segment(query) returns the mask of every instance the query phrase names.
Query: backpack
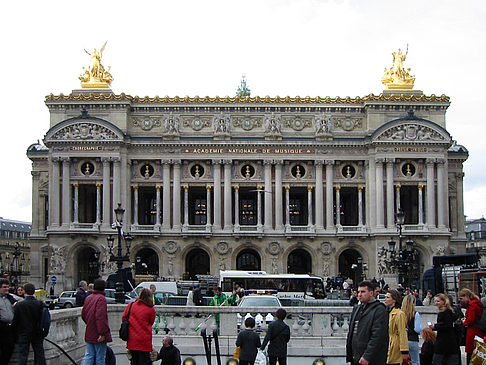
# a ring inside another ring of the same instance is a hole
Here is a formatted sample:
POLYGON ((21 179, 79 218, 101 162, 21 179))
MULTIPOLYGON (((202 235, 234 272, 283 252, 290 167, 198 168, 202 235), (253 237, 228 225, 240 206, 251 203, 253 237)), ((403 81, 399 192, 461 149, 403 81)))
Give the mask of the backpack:
POLYGON ((51 323, 51 318, 49 310, 46 306, 42 304, 41 309, 40 308, 41 314, 39 324, 39 328, 41 336, 44 338, 48 336, 51 323))
POLYGON ((476 324, 475 326, 482 332, 486 332, 486 309, 485 311, 486 305, 486 297, 484 298, 482 298, 481 301, 482 314, 479 320, 476 324))

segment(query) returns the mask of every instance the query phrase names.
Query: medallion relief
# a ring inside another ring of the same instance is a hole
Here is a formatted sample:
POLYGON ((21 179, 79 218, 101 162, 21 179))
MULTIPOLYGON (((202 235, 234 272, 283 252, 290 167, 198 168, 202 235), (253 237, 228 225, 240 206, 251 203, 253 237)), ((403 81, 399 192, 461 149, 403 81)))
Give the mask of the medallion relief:
POLYGON ((143 118, 133 118, 133 125, 136 127, 140 127, 143 131, 148 131, 155 127, 160 127, 161 123, 159 118, 154 118, 147 117, 143 118))

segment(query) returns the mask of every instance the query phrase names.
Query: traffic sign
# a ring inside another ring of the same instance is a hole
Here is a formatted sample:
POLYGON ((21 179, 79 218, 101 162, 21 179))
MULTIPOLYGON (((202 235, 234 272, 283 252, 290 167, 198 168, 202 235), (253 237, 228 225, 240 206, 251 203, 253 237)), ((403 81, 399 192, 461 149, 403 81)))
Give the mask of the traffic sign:
POLYGON ((57 277, 53 275, 51 278, 51 281, 54 286, 57 281, 57 277))

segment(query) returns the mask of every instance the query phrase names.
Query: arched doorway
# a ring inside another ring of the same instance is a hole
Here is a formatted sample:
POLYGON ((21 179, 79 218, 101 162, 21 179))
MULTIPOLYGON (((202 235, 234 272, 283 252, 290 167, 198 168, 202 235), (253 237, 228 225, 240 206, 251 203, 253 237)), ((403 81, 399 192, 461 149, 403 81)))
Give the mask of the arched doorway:
POLYGON ((80 281, 83 280, 89 283, 93 283, 95 279, 99 278, 99 267, 100 265, 98 260, 99 256, 99 252, 95 251, 92 247, 87 246, 80 249, 77 256, 77 265, 78 269, 77 276, 77 281, 74 283, 76 287, 80 281))
POLYGON ((154 249, 148 248, 142 248, 136 253, 135 262, 135 275, 154 276, 155 278, 159 276, 159 259, 157 254, 154 249))
POLYGON ((361 255, 357 250, 353 249, 346 249, 341 253, 339 257, 338 268, 339 276, 345 280, 349 278, 353 280, 353 285, 355 286, 362 280, 363 266, 363 259, 361 255))
POLYGON ((295 249, 289 254, 287 262, 287 272, 297 274, 308 274, 312 272, 312 260, 311 256, 307 250, 301 249, 295 249))
POLYGON ((261 270, 261 259, 259 254, 255 250, 249 249, 245 249, 238 254, 236 261, 236 270, 244 270, 248 271, 255 270, 261 270))
POLYGON ((197 280, 196 274, 197 275, 201 274, 206 275, 210 273, 210 259, 208 253, 202 249, 199 248, 191 250, 187 255, 186 258, 186 268, 185 270, 187 279, 192 280, 197 280))

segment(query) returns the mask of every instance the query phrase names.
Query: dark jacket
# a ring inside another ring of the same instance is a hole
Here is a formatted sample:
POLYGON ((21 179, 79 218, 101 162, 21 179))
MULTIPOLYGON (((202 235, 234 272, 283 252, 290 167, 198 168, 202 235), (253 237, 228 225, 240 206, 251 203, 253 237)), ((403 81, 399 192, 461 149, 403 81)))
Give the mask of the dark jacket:
POLYGON ((456 318, 454 314, 450 309, 447 309, 442 312, 439 312, 437 318, 437 322, 434 326, 434 328, 437 332, 437 339, 435 343, 434 352, 438 354, 455 354, 459 352, 459 347, 454 329, 453 324, 456 318))
POLYGON ((239 359, 250 362, 254 362, 256 358, 258 350, 261 346, 260 336, 252 330, 246 329, 239 333, 236 342, 236 346, 240 346, 240 352, 239 359))
POLYGON ((40 328, 41 308, 43 307, 43 303, 38 300, 33 296, 26 296, 24 300, 18 302, 14 307, 14 318, 12 323, 12 327, 17 336, 17 343, 42 342, 43 338, 40 332, 40 328))
POLYGON ((203 301, 203 297, 200 288, 195 288, 193 291, 193 301, 196 306, 201 306, 204 304, 203 301))
POLYGON ((430 341, 427 341, 422 344, 420 356, 420 364, 423 365, 432 365, 432 361, 434 352, 434 343, 430 341))
POLYGON ((360 319, 358 323, 355 337, 353 333, 356 317, 362 305, 355 306, 350 317, 350 327, 347 338, 346 349, 346 362, 358 363, 361 357, 363 357, 370 362, 371 365, 380 365, 385 364, 387 357, 389 337, 388 332, 389 315, 384 304, 376 300, 365 305, 360 319))
POLYGON ((85 300, 88 295, 88 293, 84 290, 81 288, 79 288, 76 293, 75 296, 75 306, 78 307, 82 307, 84 304, 85 300))
POLYGON ((269 342, 268 351, 268 356, 287 357, 287 344, 290 339, 290 328, 284 321, 280 320, 274 320, 268 327, 267 333, 264 339, 261 349, 263 350, 269 342))
POLYGON ((166 347, 162 346, 158 355, 157 360, 162 360, 160 365, 180 365, 181 363, 181 358, 179 349, 173 345, 169 346, 171 347, 166 347))
POLYGON ((112 342, 111 332, 110 331, 107 312, 107 304, 104 291, 100 291, 94 290, 93 293, 86 298, 82 311, 82 320, 86 323, 85 342, 97 344, 99 336, 105 336, 105 342, 112 342))

